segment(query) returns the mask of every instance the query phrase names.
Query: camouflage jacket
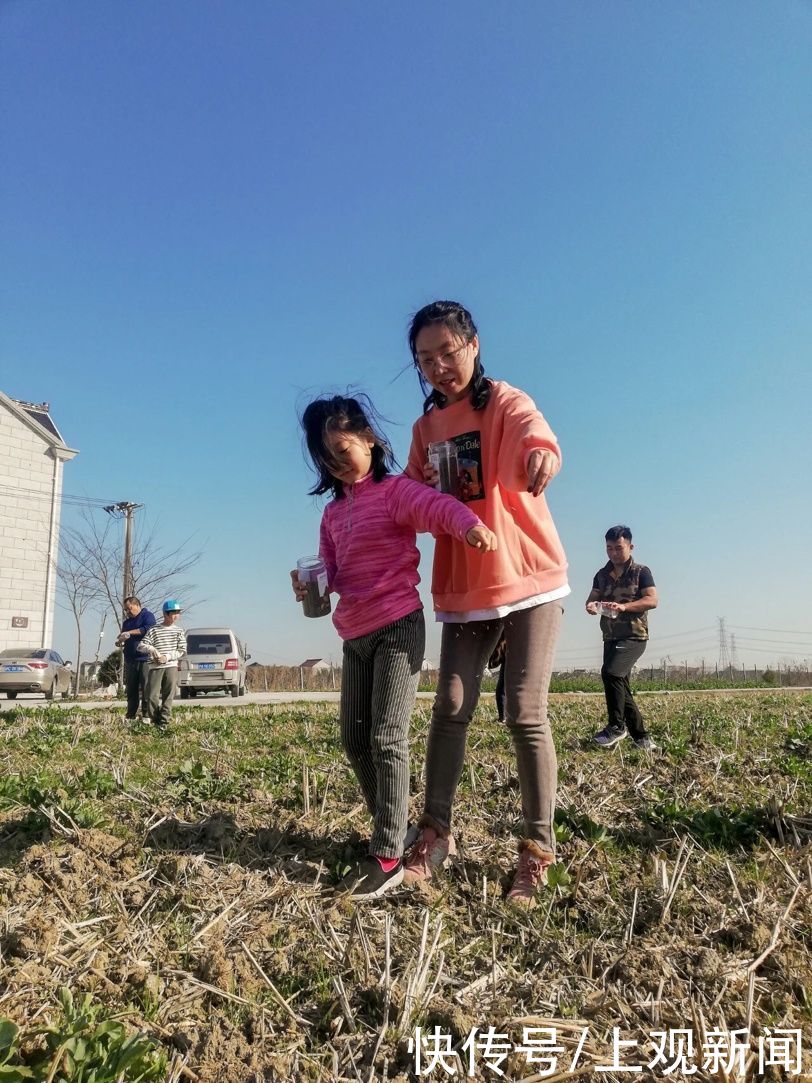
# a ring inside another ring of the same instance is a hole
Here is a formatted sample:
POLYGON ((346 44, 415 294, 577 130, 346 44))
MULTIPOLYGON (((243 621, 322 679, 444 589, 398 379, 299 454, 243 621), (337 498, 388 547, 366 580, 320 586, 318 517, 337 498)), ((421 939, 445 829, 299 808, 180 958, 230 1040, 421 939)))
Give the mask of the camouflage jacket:
MULTIPOLYGON (((642 596, 644 590, 655 585, 651 571, 647 566, 638 564, 630 559, 619 578, 615 580, 611 574, 613 566, 611 561, 598 571, 593 580, 593 590, 599 592, 600 596, 599 600, 620 603, 626 603, 639 600, 642 596)), ((601 629, 604 641, 623 639, 648 640, 648 629, 647 612, 630 614, 621 614, 615 619, 601 617, 601 629)))

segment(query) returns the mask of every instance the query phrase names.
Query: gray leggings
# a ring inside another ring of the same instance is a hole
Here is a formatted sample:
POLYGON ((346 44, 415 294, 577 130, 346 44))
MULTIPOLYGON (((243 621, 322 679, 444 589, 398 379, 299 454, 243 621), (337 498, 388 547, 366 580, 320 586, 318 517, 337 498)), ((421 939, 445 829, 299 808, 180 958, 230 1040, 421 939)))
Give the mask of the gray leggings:
POLYGON ((506 723, 511 733, 516 754, 525 836, 551 854, 555 854, 554 815, 557 779, 557 759, 547 717, 548 690, 563 607, 554 601, 510 614, 501 620, 443 624, 439 678, 427 748, 425 814, 444 830, 450 831, 452 804, 463 766, 467 731, 479 697, 482 672, 503 630, 506 638, 505 677, 506 723))
POLYGON ((407 824, 409 785, 409 729, 425 648, 425 625, 421 608, 373 632, 344 642, 340 710, 341 736, 345 752, 357 778, 375 824, 368 852, 386 858, 401 857, 407 824))

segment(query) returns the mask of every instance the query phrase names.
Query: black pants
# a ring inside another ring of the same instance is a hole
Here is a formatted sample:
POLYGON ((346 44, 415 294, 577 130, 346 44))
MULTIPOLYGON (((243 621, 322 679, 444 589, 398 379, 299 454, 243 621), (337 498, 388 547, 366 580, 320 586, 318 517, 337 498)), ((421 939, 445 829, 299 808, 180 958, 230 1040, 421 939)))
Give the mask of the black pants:
POLYGON ((126 716, 130 719, 135 719, 140 704, 143 716, 147 718, 146 685, 146 662, 132 662, 124 660, 124 681, 127 700, 127 707, 126 716))
POLYGON ((500 665, 495 693, 495 698, 498 720, 503 722, 505 718, 505 662, 504 658, 500 665))
POLYGON ((601 675, 605 693, 609 726, 628 730, 632 738, 638 738, 646 735, 643 718, 634 700, 629 683, 629 676, 633 667, 645 651, 647 644, 646 640, 620 639, 604 642, 604 654, 601 675))

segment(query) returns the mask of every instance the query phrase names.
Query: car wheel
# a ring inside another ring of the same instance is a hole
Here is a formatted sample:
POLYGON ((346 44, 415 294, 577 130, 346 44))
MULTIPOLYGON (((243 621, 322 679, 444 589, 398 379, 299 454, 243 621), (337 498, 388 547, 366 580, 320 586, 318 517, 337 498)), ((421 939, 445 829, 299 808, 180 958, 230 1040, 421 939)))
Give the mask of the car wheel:
POLYGON ((11 691, 6 693, 7 697, 9 700, 13 700, 17 698, 18 693, 15 691, 11 692, 11 691))
POLYGON ((188 690, 188 694, 190 698, 194 698, 198 695, 198 690, 194 688, 189 688, 188 690))
POLYGON ((44 690, 45 699, 50 701, 54 701, 55 695, 56 681, 54 681, 49 689, 44 690))
POLYGON ((240 689, 239 695, 242 697, 246 694, 246 689, 243 685, 240 689))
POLYGON ((184 688, 180 688, 180 699, 183 700, 187 699, 189 695, 188 689, 184 688))
POLYGON ((238 698, 240 694, 239 686, 237 685, 231 687, 231 694, 232 698, 238 698))

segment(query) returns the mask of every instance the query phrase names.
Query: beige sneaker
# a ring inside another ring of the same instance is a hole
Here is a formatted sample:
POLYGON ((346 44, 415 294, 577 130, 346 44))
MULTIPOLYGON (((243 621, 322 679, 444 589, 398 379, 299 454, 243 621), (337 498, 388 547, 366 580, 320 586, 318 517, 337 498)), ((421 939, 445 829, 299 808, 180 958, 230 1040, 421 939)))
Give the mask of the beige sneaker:
POLYGON ((530 840, 525 840, 520 851, 519 862, 512 886, 507 896, 507 900, 521 906, 530 906, 534 905, 537 889, 546 882, 547 869, 556 861, 554 855, 541 849, 537 844, 530 840))
POLYGON ((431 879, 434 871, 442 866, 448 857, 456 855, 456 846, 453 836, 442 837, 433 827, 425 826, 420 829, 416 840, 404 858, 404 873, 403 882, 407 884, 425 883, 431 879))

